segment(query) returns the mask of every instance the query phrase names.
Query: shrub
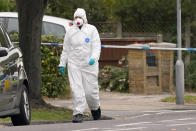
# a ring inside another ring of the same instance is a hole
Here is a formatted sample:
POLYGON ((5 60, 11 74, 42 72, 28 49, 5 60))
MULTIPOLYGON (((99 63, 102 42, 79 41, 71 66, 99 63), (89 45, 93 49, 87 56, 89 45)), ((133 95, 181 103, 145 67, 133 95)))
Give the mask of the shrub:
POLYGON ((19 40, 19 35, 16 31, 15 33, 9 34, 10 38, 12 42, 18 42, 19 40))
MULTIPOLYGON (((65 97, 69 98, 70 96, 70 90, 68 82, 68 77, 66 72, 66 75, 64 77, 60 74, 58 66, 60 61, 60 56, 62 49, 62 47, 56 46, 48 46, 42 45, 41 48, 41 54, 42 72, 42 93, 44 96, 51 97, 65 97)), ((64 39, 60 39, 52 35, 48 35, 46 36, 42 36, 42 42, 55 43, 62 43, 64 39)))
POLYGON ((128 76, 128 68, 124 67, 123 69, 123 67, 119 67, 111 66, 107 65, 109 66, 106 66, 102 69, 100 70, 99 75, 99 84, 101 87, 102 88, 106 89, 106 91, 114 91, 123 92, 127 92, 129 91, 128 76))

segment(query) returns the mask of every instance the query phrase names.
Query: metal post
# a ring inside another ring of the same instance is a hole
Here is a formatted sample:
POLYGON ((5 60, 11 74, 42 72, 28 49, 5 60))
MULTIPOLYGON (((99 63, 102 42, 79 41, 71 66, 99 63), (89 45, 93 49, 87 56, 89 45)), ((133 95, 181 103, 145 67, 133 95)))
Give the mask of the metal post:
MULTIPOLYGON (((178 58, 176 64, 176 104, 182 104, 183 106, 184 102, 184 64, 182 60, 182 51, 180 50, 178 50, 178 58)), ((181 32, 181 0, 177 0, 177 36, 178 48, 181 48, 182 43, 181 32)))

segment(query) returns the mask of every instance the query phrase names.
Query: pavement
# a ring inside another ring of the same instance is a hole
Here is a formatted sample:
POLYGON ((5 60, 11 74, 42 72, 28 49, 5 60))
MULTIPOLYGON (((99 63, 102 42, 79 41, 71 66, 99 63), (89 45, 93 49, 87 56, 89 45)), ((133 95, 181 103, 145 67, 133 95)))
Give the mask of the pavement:
MULTIPOLYGON (((129 115, 133 115, 138 113, 140 112, 168 110, 196 110, 196 104, 192 104, 176 105, 175 103, 161 102, 162 99, 174 95, 167 93, 160 94, 154 95, 148 95, 134 94, 124 93, 110 92, 100 91, 100 98, 102 114, 103 116, 110 117, 116 119, 120 117, 126 117, 129 113, 129 115)), ((70 99, 63 99, 65 100, 59 99, 45 99, 46 102, 54 106, 67 108, 68 109, 72 109, 73 105, 72 104, 72 100, 70 99)), ((86 106, 86 112, 90 112, 87 105, 86 106)), ((196 94, 192 93, 193 94, 188 93, 184 95, 196 95, 196 94)))

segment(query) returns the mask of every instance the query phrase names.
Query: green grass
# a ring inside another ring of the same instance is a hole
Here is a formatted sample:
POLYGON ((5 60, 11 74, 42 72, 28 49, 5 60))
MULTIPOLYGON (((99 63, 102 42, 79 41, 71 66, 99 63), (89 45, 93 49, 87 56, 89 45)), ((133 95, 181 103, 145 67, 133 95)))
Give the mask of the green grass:
MULTIPOLYGON (((72 118, 72 111, 70 110, 65 109, 61 108, 40 108, 36 109, 32 109, 31 114, 32 118, 30 119, 35 120, 71 120, 72 118)), ((3 122, 12 120, 9 118, 3 118, 5 119, 1 118, 3 119, 0 118, 0 123, 3 122)))
MULTIPOLYGON (((192 103, 190 104, 196 103, 196 96, 186 95, 188 96, 184 96, 184 99, 185 103, 192 103)), ((163 102, 175 102, 176 101, 176 97, 174 96, 170 96, 172 97, 168 97, 161 100, 163 102)))
POLYGON ((4 122, 12 120, 8 117, 9 118, 0 118, 0 125, 3 121, 4 122))
POLYGON ((54 109, 43 108, 39 109, 32 109, 32 120, 68 120, 72 119, 72 111, 64 109, 62 110, 63 109, 58 110, 60 109, 54 109))

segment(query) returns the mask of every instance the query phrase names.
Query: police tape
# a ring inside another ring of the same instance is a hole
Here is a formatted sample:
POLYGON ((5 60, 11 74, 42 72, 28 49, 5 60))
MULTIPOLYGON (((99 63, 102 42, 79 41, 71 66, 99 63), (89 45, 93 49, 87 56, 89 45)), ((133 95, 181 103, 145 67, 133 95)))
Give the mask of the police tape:
MULTIPOLYGON (((117 45, 101 45, 101 48, 113 48, 128 49, 133 49, 148 50, 171 50, 176 51, 180 50, 183 51, 196 51, 196 48, 173 48, 161 47, 157 47, 143 46, 139 46, 129 45, 125 46, 117 45)), ((48 45, 57 46, 61 46, 64 44, 60 43, 40 43, 43 45, 48 45)))
MULTIPOLYGON (((58 46, 62 46, 64 44, 60 43, 41 43, 41 45, 47 45, 58 46)), ((17 44, 18 46, 19 42, 12 42, 13 44, 17 44)))
POLYGON ((60 43, 40 43, 43 45, 47 45, 58 46, 62 46, 64 44, 60 43))
POLYGON ((196 51, 196 48, 173 48, 161 47, 157 47, 143 46, 139 46, 129 45, 125 46, 115 45, 101 45, 102 48, 114 48, 129 49, 133 49, 148 50, 175 50, 173 51, 177 50, 176 51, 180 50, 185 51, 196 51))

